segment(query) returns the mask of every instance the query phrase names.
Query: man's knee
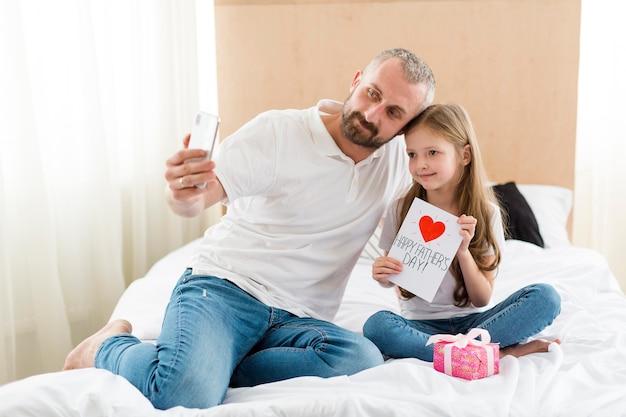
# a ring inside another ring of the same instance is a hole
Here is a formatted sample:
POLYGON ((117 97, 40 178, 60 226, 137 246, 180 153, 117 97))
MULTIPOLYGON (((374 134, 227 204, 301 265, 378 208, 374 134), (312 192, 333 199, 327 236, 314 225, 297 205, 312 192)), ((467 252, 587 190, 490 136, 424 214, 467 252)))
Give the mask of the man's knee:
POLYGON ((384 362, 383 356, 377 346, 370 340, 363 336, 355 334, 349 345, 345 346, 345 350, 340 361, 341 365, 337 367, 338 374, 351 375, 366 369, 380 365, 384 362))

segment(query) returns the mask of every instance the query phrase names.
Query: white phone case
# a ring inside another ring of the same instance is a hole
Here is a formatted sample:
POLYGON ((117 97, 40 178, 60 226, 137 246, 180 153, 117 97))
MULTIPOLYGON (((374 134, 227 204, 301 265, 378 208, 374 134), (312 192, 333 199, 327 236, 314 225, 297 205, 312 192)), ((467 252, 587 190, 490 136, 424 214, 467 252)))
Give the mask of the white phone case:
MULTIPOLYGON (((196 115, 193 126, 188 148, 191 149, 202 149, 207 151, 207 157, 199 159, 200 160, 211 159, 217 136, 220 120, 218 116, 205 112, 200 111, 196 115)), ((202 188, 206 187, 206 183, 202 183, 194 185, 198 188, 202 188)), ((191 160, 199 160, 195 158, 191 160)))
POLYGON ((195 117, 188 149, 202 149, 208 152, 206 159, 210 159, 214 148, 220 121, 219 117, 215 115, 200 111, 195 117))

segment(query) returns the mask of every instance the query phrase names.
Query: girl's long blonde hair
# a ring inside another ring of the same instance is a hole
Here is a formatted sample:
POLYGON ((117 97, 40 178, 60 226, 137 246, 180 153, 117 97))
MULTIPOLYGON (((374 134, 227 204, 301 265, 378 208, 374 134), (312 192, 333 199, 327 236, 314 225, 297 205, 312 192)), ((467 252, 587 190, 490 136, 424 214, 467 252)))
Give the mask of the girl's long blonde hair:
MULTIPOLYGON (((462 106, 455 104, 435 104, 428 107, 418 116, 408 124, 405 130, 405 137, 410 131, 421 127, 425 127, 435 134, 449 141, 455 146, 459 160, 466 145, 470 145, 471 161, 464 167, 455 191, 455 198, 459 212, 454 214, 458 216, 462 214, 474 216, 477 220, 475 234, 468 247, 480 270, 485 271, 491 271, 497 268, 501 259, 501 252, 491 227, 492 208, 489 203, 493 203, 500 207, 491 187, 486 186, 486 176, 476 136, 469 115, 462 106), (489 264, 485 255, 493 247, 496 258, 489 264)), ((470 302, 458 261, 455 257, 451 265, 450 270, 456 281, 456 286, 454 292, 455 305, 462 307, 470 306, 470 302)), ((412 186, 398 207, 398 229, 406 216, 412 202, 417 197, 426 201, 426 190, 418 183, 414 181, 412 186)), ((402 296, 413 297, 408 291, 401 289, 402 296)))

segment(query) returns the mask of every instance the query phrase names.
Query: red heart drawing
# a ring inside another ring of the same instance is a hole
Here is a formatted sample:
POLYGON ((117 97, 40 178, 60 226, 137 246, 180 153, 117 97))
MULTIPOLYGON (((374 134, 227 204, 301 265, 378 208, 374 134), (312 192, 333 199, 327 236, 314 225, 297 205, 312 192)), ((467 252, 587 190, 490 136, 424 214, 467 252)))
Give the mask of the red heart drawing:
POLYGON ((422 216, 419 221, 419 225, 420 231, 426 243, 430 241, 438 238, 444 233, 445 229, 445 224, 442 222, 434 222, 430 216, 422 216))

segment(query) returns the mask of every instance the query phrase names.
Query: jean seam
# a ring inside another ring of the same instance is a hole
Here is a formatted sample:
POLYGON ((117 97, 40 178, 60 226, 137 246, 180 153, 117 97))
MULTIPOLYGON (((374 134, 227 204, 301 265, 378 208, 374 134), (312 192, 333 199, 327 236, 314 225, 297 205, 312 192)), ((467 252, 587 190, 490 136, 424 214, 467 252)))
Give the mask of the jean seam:
MULTIPOLYGON (((156 393, 157 394, 166 391, 166 389, 162 389, 166 386, 173 371, 176 367, 180 355, 181 337, 181 330, 183 326, 181 323, 183 319, 182 318, 182 311, 181 304, 183 293, 179 285, 176 290, 176 302, 178 306, 178 322, 176 338, 176 349, 172 359, 171 364, 167 367, 168 373, 161 378, 160 390, 152 392, 153 400, 156 393)), ((189 280, 185 280, 183 283, 187 282, 189 280)))
MULTIPOLYGON (((317 326, 300 326, 287 324, 274 326, 267 333, 274 331, 274 329, 292 329, 296 330, 305 328, 308 330, 312 330, 318 333, 322 341, 315 347, 308 345, 305 348, 289 346, 287 347, 279 346, 268 348, 258 352, 256 352, 246 357, 252 358, 264 352, 275 351, 279 351, 279 350, 295 352, 306 350, 312 350, 316 352, 324 352, 327 350, 328 342, 328 334, 317 326)), ((273 318, 275 309, 272 309, 270 316, 273 318)))
MULTIPOLYGON (((491 325, 495 323, 502 318, 511 313, 511 310, 520 306, 530 297, 530 293, 526 287, 523 295, 517 299, 515 303, 510 304, 500 311, 495 315, 491 316, 487 322, 484 322, 477 326, 479 328, 487 328, 491 325)), ((532 335, 536 334, 546 327, 548 326, 541 323, 537 323, 529 333, 528 335, 518 335, 517 339, 519 339, 519 341, 510 345, 519 343, 528 337, 532 335)), ((508 347, 506 346, 500 346, 503 347, 508 347)))

